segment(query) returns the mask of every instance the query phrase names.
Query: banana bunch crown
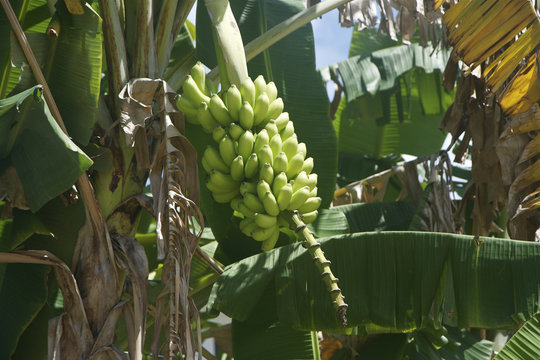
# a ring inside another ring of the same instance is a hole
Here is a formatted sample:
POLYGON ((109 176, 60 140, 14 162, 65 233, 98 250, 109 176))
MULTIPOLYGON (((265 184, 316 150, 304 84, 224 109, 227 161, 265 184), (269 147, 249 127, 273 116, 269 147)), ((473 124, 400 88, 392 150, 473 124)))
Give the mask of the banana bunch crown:
POLYGON ((211 84, 205 77, 205 71, 201 63, 197 63, 192 69, 183 84, 183 95, 178 98, 177 104, 188 122, 201 125, 204 131, 211 135, 215 143, 206 148, 202 157, 202 164, 208 175, 206 185, 216 202, 229 204, 243 218, 240 223, 241 231, 255 240, 262 242, 262 250, 267 251, 274 247, 278 239, 281 227, 289 227, 290 211, 298 210, 306 224, 312 222, 316 219, 321 200, 317 195, 317 174, 313 173, 313 157, 306 158, 307 149, 305 144, 298 141, 293 124, 287 112, 283 112, 284 105, 273 82, 267 83, 261 75, 254 80, 248 77, 240 86, 233 85, 219 94, 213 93, 211 84))

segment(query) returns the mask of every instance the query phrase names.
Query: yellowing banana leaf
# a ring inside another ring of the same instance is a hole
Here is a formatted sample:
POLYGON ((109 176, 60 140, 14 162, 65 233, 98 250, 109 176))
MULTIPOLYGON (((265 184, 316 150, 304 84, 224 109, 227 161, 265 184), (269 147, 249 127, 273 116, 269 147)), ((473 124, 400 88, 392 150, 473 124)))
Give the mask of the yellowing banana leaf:
MULTIPOLYGON (((411 331, 422 327, 428 317, 432 317, 437 327, 443 322, 452 326, 490 328, 513 328, 537 313, 540 308, 540 281, 537 275, 540 270, 540 244, 536 243, 438 233, 416 232, 382 232, 378 233, 358 233, 321 239, 322 248, 329 259, 333 259, 332 267, 349 306, 347 313, 349 325, 370 333, 411 331)), ((215 284, 209 302, 213 307, 238 320, 246 320, 268 286, 273 286, 278 320, 297 329, 310 330, 338 330, 339 323, 330 303, 330 299, 307 251, 297 243, 247 258, 228 267, 215 284)))
POLYGON ((448 38, 453 47, 456 54, 469 66, 476 67, 492 56, 496 55, 485 68, 483 74, 489 87, 495 92, 508 80, 512 79, 514 84, 508 91, 504 91, 500 101, 506 114, 514 114, 528 110, 528 105, 536 101, 538 89, 533 90, 528 84, 536 83, 538 76, 531 73, 531 69, 522 71, 513 78, 517 65, 525 58, 530 65, 535 50, 540 42, 540 20, 529 0, 500 0, 492 2, 486 2, 479 0, 470 1, 461 1, 446 11, 443 22, 447 25, 449 33, 448 38), (520 96, 526 97, 521 104, 520 96))
POLYGON ((539 64, 538 53, 530 57, 526 66, 518 75, 500 102, 501 107, 506 114, 512 115, 522 113, 531 108, 534 104, 540 100, 540 86, 538 83, 538 70, 539 64))
POLYGON ((61 130, 52 116, 41 94, 41 86, 36 86, 21 93, 0 101, 0 159, 10 158, 16 168, 24 189, 25 195, 31 210, 35 212, 47 202, 70 188, 84 171, 89 168, 92 162, 61 130))

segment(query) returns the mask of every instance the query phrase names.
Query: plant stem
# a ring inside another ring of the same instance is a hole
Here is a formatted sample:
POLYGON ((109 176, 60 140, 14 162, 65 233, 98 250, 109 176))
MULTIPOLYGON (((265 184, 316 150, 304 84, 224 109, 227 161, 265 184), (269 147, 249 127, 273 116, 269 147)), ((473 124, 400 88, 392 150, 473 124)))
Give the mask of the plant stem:
POLYGON ((310 253, 312 258, 331 297, 333 306, 336 311, 342 327, 346 327, 347 324, 346 313, 348 306, 345 302, 341 290, 338 286, 338 279, 334 276, 330 267, 331 263, 325 256, 320 244, 316 240, 300 217, 298 211, 293 212, 292 219, 296 227, 295 231, 304 240, 302 244, 310 253))
POLYGON ((228 75, 227 67, 225 59, 221 48, 218 42, 218 37, 215 29, 212 29, 212 33, 215 47, 216 57, 218 65, 220 76, 221 90, 227 89, 230 87, 230 83, 228 75))
POLYGON ((220 48, 226 61, 226 65, 228 78, 231 84, 235 84, 239 86, 248 76, 247 64, 241 34, 231 9, 227 0, 205 0, 205 4, 207 8, 216 32, 220 48))
POLYGON ((159 16, 155 33, 155 40, 157 56, 157 73, 160 78, 163 75, 168 63, 170 55, 170 50, 176 34, 172 33, 176 9, 178 4, 178 0, 165 0, 162 5, 159 16), (170 39, 174 36, 174 39, 170 39))

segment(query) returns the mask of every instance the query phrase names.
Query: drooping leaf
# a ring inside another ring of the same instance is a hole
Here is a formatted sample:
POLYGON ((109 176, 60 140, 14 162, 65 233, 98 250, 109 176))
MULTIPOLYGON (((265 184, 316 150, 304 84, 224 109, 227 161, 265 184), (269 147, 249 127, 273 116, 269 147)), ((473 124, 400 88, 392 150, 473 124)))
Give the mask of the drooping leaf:
POLYGON ((93 163, 61 130, 52 116, 41 94, 41 86, 36 86, 9 98, 0 101, 0 158, 10 157, 12 162, 16 168, 24 189, 26 198, 32 211, 36 211, 45 203, 68 189, 87 168, 93 163))
MULTIPOLYGON (((362 328, 369 333, 405 331, 421 328, 426 318, 433 316, 435 324, 446 323, 458 327, 510 328, 533 316, 540 307, 539 289, 540 283, 536 275, 540 269, 540 246, 536 243, 438 233, 384 232, 380 233, 358 233, 321 239, 322 248, 329 259, 340 259, 332 264, 334 273, 340 280, 340 286, 349 306, 347 314, 350 326, 362 328)), ((275 286, 277 319, 298 329, 338 329, 339 325, 327 294, 308 253, 297 243, 242 260, 228 267, 214 287, 210 302, 214 307, 235 319, 242 320, 248 318, 267 286, 275 286)))

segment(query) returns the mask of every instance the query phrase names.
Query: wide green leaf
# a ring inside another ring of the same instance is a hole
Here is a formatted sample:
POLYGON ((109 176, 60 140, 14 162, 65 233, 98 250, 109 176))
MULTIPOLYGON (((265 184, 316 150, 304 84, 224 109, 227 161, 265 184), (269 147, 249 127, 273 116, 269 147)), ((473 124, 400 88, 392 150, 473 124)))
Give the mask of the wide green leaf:
POLYGON ((16 168, 24 189, 25 195, 31 210, 34 212, 47 202, 65 191, 75 183, 77 179, 93 162, 64 134, 55 121, 41 95, 41 86, 36 86, 9 98, 0 101, 0 158, 10 157, 13 164, 16 168))
POLYGON ((346 216, 350 229, 350 233, 372 231, 390 231, 407 230, 415 212, 414 206, 410 202, 404 201, 397 201, 395 202, 385 202, 361 203, 333 207, 333 210, 342 212, 346 216))
MULTIPOLYGON (((437 327, 442 321, 450 326, 490 328, 512 328, 536 314, 540 308, 540 282, 537 275, 540 270, 540 244, 489 238, 475 238, 471 236, 437 233, 399 232, 345 234, 320 240, 322 247, 332 264, 334 274, 340 279, 340 286, 349 305, 348 314, 349 325, 370 333, 405 331, 421 328, 428 317, 432 317, 437 327)), ((327 293, 307 251, 297 243, 245 259, 228 267, 215 285, 209 302, 217 309, 237 320, 246 319, 267 287, 275 286, 276 309, 278 320, 295 328, 306 330, 318 329, 335 330, 339 325, 327 293)))
POLYGON ((526 322, 519 330, 509 341, 497 355, 494 360, 523 360, 540 358, 540 343, 538 339, 540 335, 540 314, 536 314, 533 318, 526 322))
POLYGON ((0 325, 0 359, 10 359, 12 354, 15 350, 19 338, 42 308, 47 299, 47 275, 50 271, 50 267, 42 265, 28 264, 0 264, 0 310, 0 325))
MULTIPOLYGON (((329 101, 321 79, 315 67, 313 34, 311 24, 307 24, 270 47, 266 57, 262 53, 248 63, 249 74, 253 79, 262 73, 267 81, 273 80, 276 84, 279 95, 284 100, 285 108, 294 124, 299 140, 307 143, 308 155, 315 159, 314 172, 318 173, 318 186, 319 194, 323 199, 322 208, 327 207, 331 202, 335 185, 337 168, 337 145, 329 114, 329 101)), ((245 44, 257 37, 266 28, 270 28, 304 9, 301 2, 289 0, 259 1, 249 0, 232 2, 231 6, 241 32, 245 44)), ((199 2, 197 14, 197 55, 207 66, 212 67, 216 65, 210 22, 203 2, 199 2)))

